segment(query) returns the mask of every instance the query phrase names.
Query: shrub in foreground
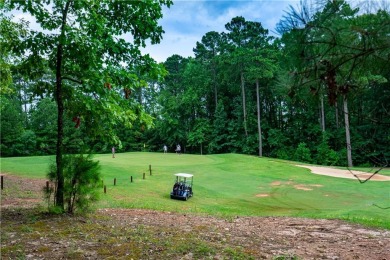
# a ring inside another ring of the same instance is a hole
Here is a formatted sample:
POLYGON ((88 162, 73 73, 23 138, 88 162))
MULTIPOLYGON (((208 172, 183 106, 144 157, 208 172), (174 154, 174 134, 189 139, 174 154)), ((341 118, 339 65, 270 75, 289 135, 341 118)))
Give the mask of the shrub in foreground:
MULTIPOLYGON (((80 154, 78 155, 66 155, 63 157, 64 193, 65 210, 69 213, 74 213, 76 209, 82 211, 89 209, 92 203, 97 201, 99 198, 98 188, 101 183, 100 170, 99 162, 92 160, 92 155, 85 155, 80 154)), ((49 180, 53 183, 57 183, 56 164, 51 164, 48 175, 49 180)), ((56 197, 56 192, 55 188, 46 187, 45 191, 46 193, 46 197, 49 202, 49 208, 51 199, 56 197)))

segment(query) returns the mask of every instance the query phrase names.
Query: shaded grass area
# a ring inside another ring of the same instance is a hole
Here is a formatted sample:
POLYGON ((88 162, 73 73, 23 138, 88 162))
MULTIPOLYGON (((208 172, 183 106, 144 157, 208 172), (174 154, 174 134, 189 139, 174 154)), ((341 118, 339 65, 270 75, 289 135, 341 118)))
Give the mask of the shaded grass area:
POLYGON ((118 259, 180 259, 184 257, 198 259, 212 259, 215 255, 222 259, 255 259, 252 255, 246 252, 239 246, 229 246, 217 239, 211 239, 207 234, 213 231, 201 226, 195 227, 196 232, 184 231, 180 228, 174 228, 149 225, 131 225, 122 223, 110 217, 99 214, 92 214, 85 216, 73 216, 72 218, 39 213, 38 209, 24 209, 22 210, 3 210, 3 217, 2 240, 1 255, 2 259, 24 259, 29 257, 29 252, 34 252, 34 257, 49 259, 118 259))
MULTIPOLYGON (((138 208, 210 215, 231 218, 237 216, 288 216, 318 218, 331 218, 344 219, 368 225, 390 229, 390 217, 389 210, 380 209, 390 207, 390 183, 370 181, 361 185, 357 180, 337 178, 319 175, 311 174, 310 170, 294 166, 291 162, 251 156, 233 154, 213 155, 202 156, 198 155, 150 153, 121 153, 112 158, 111 154, 101 155, 96 155, 95 159, 101 162, 103 179, 101 199, 95 208, 138 208), (174 178, 173 173, 183 172, 194 174, 194 197, 186 202, 169 199, 169 194, 172 188, 174 178), (107 194, 103 194, 103 184, 106 185, 107 194), (152 169, 152 176, 149 172, 150 164, 152 169), (129 181, 133 176, 133 182, 129 181), (116 185, 113 184, 116 177, 116 185)), ((44 178, 48 168, 48 164, 53 161, 53 157, 1 158, 2 171, 11 173, 30 178, 44 178)))

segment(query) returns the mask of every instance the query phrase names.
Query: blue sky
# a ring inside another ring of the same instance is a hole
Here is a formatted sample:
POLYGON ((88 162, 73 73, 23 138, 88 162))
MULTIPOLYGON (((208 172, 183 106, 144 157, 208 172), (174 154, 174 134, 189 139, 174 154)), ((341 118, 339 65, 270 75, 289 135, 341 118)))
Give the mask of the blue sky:
MULTIPOLYGON (((169 8, 163 7, 163 17, 159 22, 165 31, 161 43, 157 45, 148 45, 143 51, 143 53, 149 53, 157 62, 163 62, 170 56, 177 54, 186 57, 193 56, 193 49, 206 33, 212 31, 221 32, 225 31, 225 25, 233 18, 237 16, 243 16, 246 20, 260 22, 264 28, 268 29, 270 33, 276 35, 274 31, 276 23, 279 21, 288 9, 290 5, 297 7, 300 0, 173 0, 174 4, 169 8)), ((24 14, 20 11, 12 12, 16 21, 22 18, 30 22, 30 26, 34 29, 38 27, 35 22, 35 19, 28 14, 24 14)))
POLYGON ((174 5, 169 8, 164 8, 163 12, 164 16, 160 22, 165 32, 163 39, 159 45, 148 46, 144 51, 149 53, 153 58, 159 62, 165 61, 170 55, 177 54, 186 57, 193 56, 193 49, 196 45, 197 41, 201 41, 202 36, 211 31, 221 32, 225 31, 225 24, 231 21, 232 17, 243 16, 246 20, 251 21, 261 22, 264 28, 268 29, 270 33, 276 35, 274 31, 276 23, 279 21, 291 5, 295 7, 299 4, 299 0, 222 0, 174 0, 174 5))

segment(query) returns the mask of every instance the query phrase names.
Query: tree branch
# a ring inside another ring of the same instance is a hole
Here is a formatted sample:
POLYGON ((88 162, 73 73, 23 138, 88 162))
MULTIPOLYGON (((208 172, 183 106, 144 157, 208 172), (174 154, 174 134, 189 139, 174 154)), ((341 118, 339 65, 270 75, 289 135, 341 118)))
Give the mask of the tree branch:
POLYGON ((75 79, 68 76, 63 76, 62 79, 71 81, 79 84, 83 84, 84 83, 80 80, 75 79))
POLYGON ((353 176, 358 179, 358 181, 362 184, 363 184, 368 181, 374 176, 378 173, 384 168, 387 167, 387 164, 383 166, 372 174, 366 179, 363 179, 363 180, 358 177, 360 176, 358 176, 352 172, 352 170, 348 168, 348 169, 353 176))
POLYGON ((373 206, 375 206, 381 209, 386 209, 384 210, 390 209, 390 207, 382 207, 376 204, 373 204, 373 206))

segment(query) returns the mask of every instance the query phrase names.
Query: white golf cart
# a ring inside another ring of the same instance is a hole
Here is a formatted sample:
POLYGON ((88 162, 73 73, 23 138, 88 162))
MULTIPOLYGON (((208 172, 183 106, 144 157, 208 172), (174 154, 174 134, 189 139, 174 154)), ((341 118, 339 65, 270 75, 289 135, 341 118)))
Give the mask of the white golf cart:
POLYGON ((175 199, 188 200, 188 198, 193 196, 192 185, 193 187, 193 176, 192 174, 184 173, 176 173, 175 175, 174 173, 175 179, 175 181, 172 192, 170 194, 171 199, 175 199))

